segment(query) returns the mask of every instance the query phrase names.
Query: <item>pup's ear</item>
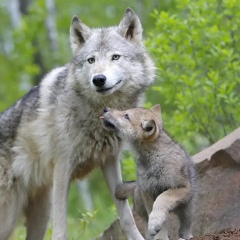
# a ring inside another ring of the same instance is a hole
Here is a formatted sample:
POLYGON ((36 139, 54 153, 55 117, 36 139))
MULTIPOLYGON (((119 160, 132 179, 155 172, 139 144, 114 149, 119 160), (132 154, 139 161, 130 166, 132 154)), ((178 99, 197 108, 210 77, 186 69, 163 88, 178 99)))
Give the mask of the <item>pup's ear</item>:
POLYGON ((158 104, 154 105, 150 110, 159 118, 157 119, 161 119, 159 120, 162 121, 162 117, 160 104, 158 104))
POLYGON ((72 22, 70 28, 70 40, 72 51, 74 52, 84 44, 86 40, 90 37, 92 33, 90 28, 85 25, 77 16, 74 16, 72 20, 72 22))
POLYGON ((141 23, 139 19, 135 13, 131 8, 127 8, 127 9, 124 16, 117 29, 117 32, 122 36, 131 41, 140 42, 142 39, 142 28, 141 23))
POLYGON ((142 123, 142 127, 144 131, 144 137, 148 139, 153 138, 155 139, 155 136, 159 135, 158 134, 158 130, 156 124, 154 120, 148 120, 150 121, 145 121, 142 123))

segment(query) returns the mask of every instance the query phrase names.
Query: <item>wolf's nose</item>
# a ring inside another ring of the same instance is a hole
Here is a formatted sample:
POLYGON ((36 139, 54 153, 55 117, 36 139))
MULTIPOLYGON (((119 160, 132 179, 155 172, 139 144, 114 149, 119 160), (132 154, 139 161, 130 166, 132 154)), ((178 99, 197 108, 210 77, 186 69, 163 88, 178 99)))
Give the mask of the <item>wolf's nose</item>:
POLYGON ((104 113, 107 113, 109 110, 109 108, 105 107, 103 110, 104 113))
POLYGON ((106 80, 106 76, 102 74, 97 74, 99 75, 95 75, 93 78, 93 84, 98 87, 101 87, 105 84, 106 80))

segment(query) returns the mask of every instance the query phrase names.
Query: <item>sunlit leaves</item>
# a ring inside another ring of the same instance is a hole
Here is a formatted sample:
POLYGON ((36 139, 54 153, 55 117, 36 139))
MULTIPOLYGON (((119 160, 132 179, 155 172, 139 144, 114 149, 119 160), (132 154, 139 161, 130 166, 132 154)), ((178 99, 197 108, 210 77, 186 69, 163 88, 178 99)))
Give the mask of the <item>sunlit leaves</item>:
POLYGON ((240 107, 240 98, 238 97, 240 88, 240 66, 239 62, 240 50, 240 6, 239 1, 197 0, 193 1, 183 0, 178 0, 175 11, 163 12, 154 11, 153 15, 156 20, 155 30, 150 33, 147 43, 149 49, 154 57, 158 68, 162 70, 158 75, 157 86, 152 87, 155 92, 159 94, 163 105, 162 110, 166 112, 165 123, 171 133, 178 138, 183 138, 187 131, 192 143, 186 147, 194 152, 198 149, 196 136, 200 135, 212 143, 232 130, 240 124, 240 112, 236 110, 240 107))

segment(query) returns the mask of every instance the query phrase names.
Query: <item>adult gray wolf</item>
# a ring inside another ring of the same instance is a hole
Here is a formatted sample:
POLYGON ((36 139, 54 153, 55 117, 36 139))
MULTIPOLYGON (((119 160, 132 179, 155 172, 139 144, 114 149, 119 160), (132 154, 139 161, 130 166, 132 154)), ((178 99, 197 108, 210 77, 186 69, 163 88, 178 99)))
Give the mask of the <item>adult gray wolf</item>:
MULTIPOLYGON (((101 117, 104 128, 113 132, 118 136, 129 142, 137 157, 137 182, 127 182, 119 185, 116 190, 116 197, 119 199, 125 199, 132 194, 134 199, 134 205, 136 212, 145 220, 146 228, 148 226, 148 231, 146 234, 147 239, 154 239, 155 235, 160 231, 168 213, 173 210, 178 216, 180 221, 179 236, 184 239, 188 239, 192 237, 191 227, 193 202, 195 190, 195 168, 192 160, 182 147, 169 136, 164 129, 161 116, 160 105, 155 105, 150 110, 142 108, 135 108, 124 111, 120 111, 109 108, 104 108, 104 115, 101 117)), ((166 240, 169 237, 165 236, 166 240)))
POLYGON ((67 240, 67 202, 70 180, 76 178, 82 178, 96 167, 100 167, 102 171, 120 216, 122 227, 129 239, 137 240, 143 239, 136 227, 129 205, 127 201, 120 201, 115 198, 115 187, 122 181, 120 166, 118 159, 122 144, 122 140, 117 136, 102 128, 99 119, 104 106, 109 105, 114 108, 123 109, 133 107, 139 104, 146 88, 153 83, 155 68, 142 43, 142 28, 139 19, 131 9, 127 9, 125 15, 118 26, 105 28, 91 29, 75 16, 72 21, 70 29, 70 40, 73 53, 72 61, 66 65, 53 70, 34 88, 15 104, 0 115, 0 240, 4 240, 8 238, 21 213, 24 212, 26 217, 27 240, 34 240, 43 239, 45 233, 50 212, 50 202, 53 194, 53 240, 67 240))

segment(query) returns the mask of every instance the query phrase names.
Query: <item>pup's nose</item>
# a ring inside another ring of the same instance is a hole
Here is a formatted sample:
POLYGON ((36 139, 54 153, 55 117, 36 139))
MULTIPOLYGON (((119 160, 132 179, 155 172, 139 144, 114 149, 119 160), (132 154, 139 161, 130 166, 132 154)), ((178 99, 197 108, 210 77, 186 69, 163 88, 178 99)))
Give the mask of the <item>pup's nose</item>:
POLYGON ((104 113, 107 113, 109 110, 108 106, 107 108, 106 106, 103 110, 104 113))
POLYGON ((93 80, 93 84, 98 87, 101 87, 105 84, 106 80, 106 76, 102 74, 98 74, 94 76, 92 82, 93 80))

